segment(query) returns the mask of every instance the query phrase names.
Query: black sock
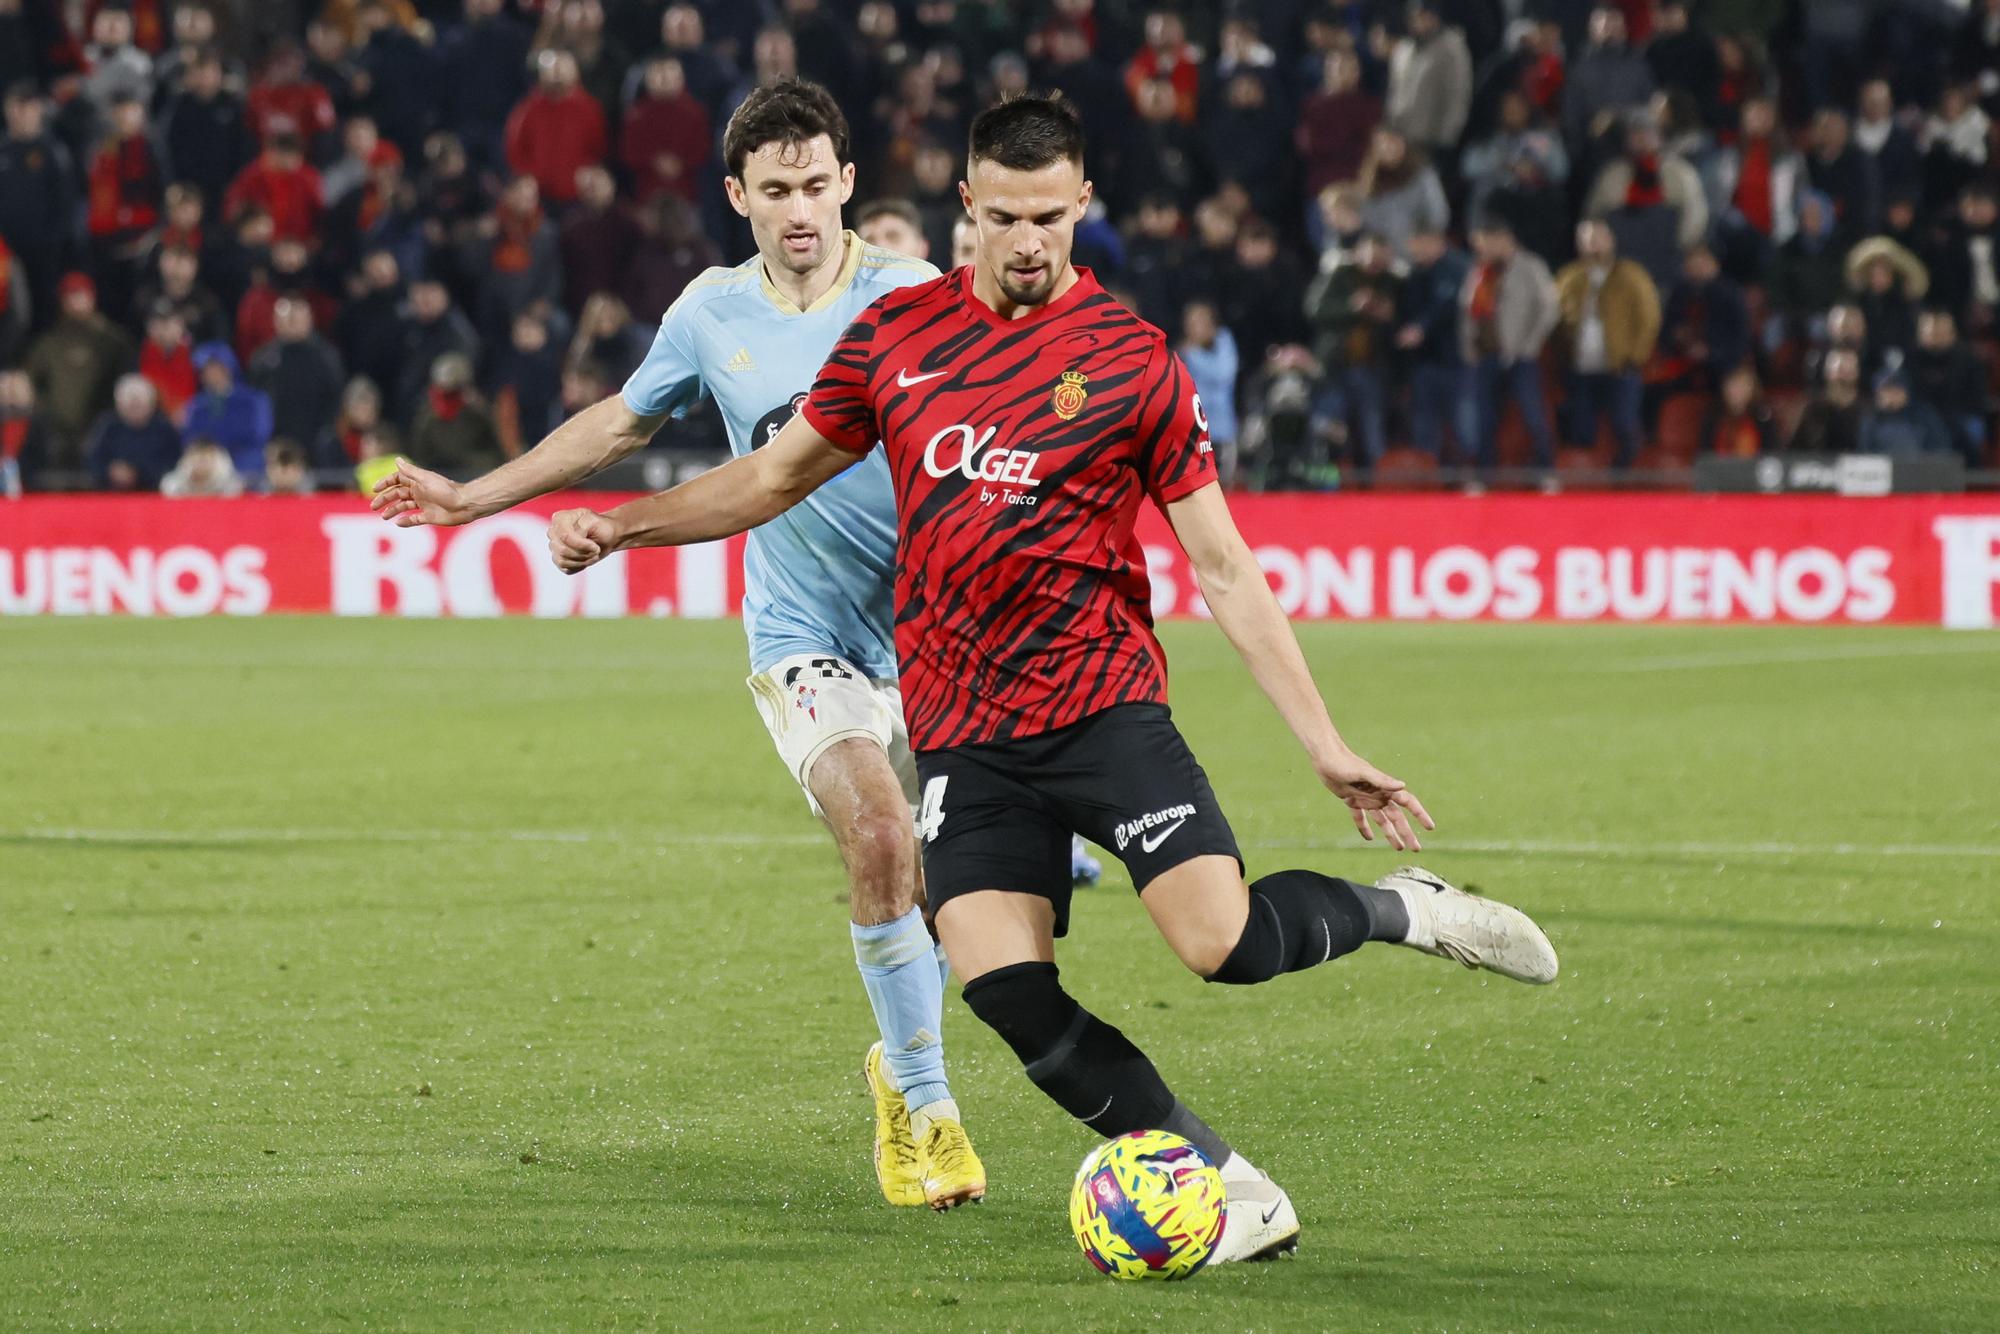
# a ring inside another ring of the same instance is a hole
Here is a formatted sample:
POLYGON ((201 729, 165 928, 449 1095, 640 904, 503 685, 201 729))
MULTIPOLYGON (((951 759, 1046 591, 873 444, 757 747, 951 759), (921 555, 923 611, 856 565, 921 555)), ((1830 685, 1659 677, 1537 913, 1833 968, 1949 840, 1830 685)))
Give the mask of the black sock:
POLYGON ((1136 1130, 1163 1129, 1190 1139, 1219 1166, 1231 1155, 1227 1143, 1176 1099, 1149 1059, 1117 1029, 1082 1008, 1060 985, 1054 963, 1023 963, 994 970, 968 983, 962 992, 969 1008, 1006 1041, 1022 1061, 1032 1082, 1071 1115, 1107 1139, 1136 1130))
POLYGON ((1250 913, 1238 945, 1208 980, 1232 984, 1249 984, 1265 981, 1281 973, 1308 969, 1352 951, 1369 940, 1402 941, 1410 926, 1401 898, 1393 892, 1303 870, 1291 870, 1267 875, 1250 886, 1250 913))

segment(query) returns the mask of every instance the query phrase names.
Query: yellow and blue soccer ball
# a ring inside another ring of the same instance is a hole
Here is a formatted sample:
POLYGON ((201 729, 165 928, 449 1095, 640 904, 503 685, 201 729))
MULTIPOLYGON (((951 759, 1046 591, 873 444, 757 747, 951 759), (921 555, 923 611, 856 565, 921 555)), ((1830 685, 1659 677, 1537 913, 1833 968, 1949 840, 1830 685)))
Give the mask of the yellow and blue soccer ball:
POLYGON ((1215 1165, 1190 1141, 1165 1131, 1148 1130, 1129 1133, 1104 1143, 1084 1159, 1073 1184, 1070 1213, 1073 1232, 1086 1258, 1101 1272, 1120 1279, 1182 1279, 1194 1274, 1208 1261, 1221 1240, 1226 1216, 1225 1186, 1215 1165))

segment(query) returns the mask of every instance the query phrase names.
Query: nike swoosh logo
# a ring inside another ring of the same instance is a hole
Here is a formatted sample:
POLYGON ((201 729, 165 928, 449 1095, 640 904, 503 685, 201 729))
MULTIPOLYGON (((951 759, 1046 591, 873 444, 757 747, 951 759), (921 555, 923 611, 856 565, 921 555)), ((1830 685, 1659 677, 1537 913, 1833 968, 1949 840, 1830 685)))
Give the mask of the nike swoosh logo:
POLYGON ((1268 1211, 1262 1212, 1261 1217, 1262 1224, 1268 1226, 1282 1207, 1282 1200, 1273 1204, 1268 1211))
POLYGON ((1171 825, 1159 831, 1155 835, 1143 837, 1141 841, 1142 849, 1145 853, 1150 853, 1181 827, 1188 817, 1184 816, 1171 825))
POLYGON ((898 372, 897 383, 899 387, 907 388, 947 374, 948 371, 935 372, 912 376, 906 369, 898 372))

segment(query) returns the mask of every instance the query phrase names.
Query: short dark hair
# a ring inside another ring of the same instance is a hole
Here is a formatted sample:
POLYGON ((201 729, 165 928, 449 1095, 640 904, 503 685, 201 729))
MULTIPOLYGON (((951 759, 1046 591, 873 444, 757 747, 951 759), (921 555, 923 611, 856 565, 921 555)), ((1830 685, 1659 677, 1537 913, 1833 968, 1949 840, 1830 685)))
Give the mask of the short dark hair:
POLYGON ((857 213, 855 226, 858 230, 878 218, 888 216, 900 219, 921 234, 924 230, 922 215, 914 203, 907 199, 899 198, 889 198, 874 201, 862 207, 857 213))
POLYGON ((748 156, 767 145, 777 143, 789 146, 802 145, 823 134, 831 139, 836 162, 843 166, 851 161, 851 138, 848 123, 838 104, 826 88, 810 80, 788 77, 755 89, 731 117, 724 131, 723 150, 728 173, 741 181, 748 156))
POLYGON ((968 158, 971 163, 987 160, 1013 170, 1034 171, 1065 160, 1082 165, 1086 138, 1077 110, 1062 95, 1029 93, 1008 98, 978 114, 970 129, 968 158))

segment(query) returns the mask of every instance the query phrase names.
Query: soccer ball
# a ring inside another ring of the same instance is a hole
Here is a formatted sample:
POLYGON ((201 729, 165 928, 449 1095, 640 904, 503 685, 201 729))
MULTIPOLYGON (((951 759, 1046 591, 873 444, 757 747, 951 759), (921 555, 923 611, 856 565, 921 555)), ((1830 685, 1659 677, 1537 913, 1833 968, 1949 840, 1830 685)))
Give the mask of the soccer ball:
POLYGON ((1087 1156, 1078 1170, 1072 1189, 1070 1211, 1073 1232, 1086 1258, 1101 1272, 1120 1279, 1180 1279, 1192 1275, 1208 1261, 1221 1239, 1226 1215, 1224 1183, 1215 1165, 1190 1141, 1162 1130, 1135 1131, 1104 1143, 1087 1156))

